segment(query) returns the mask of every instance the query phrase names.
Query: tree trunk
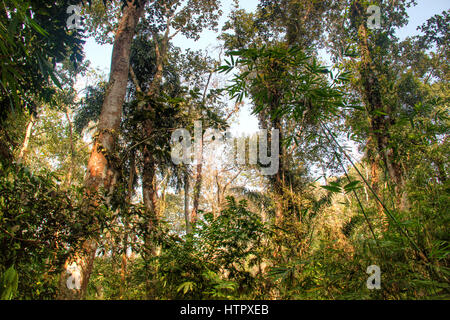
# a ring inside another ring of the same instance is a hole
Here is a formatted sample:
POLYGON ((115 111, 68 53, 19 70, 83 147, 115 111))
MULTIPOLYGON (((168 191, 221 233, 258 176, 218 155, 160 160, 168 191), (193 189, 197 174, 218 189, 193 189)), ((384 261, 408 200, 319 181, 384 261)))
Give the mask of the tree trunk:
MULTIPOLYGON (((371 187, 374 193, 378 195, 379 195, 379 177, 380 173, 379 162, 379 158, 376 154, 372 154, 368 159, 370 163, 371 171, 371 187)), ((384 209, 381 203, 375 199, 374 200, 376 204, 379 220, 379 225, 384 229, 386 229, 388 224, 387 216, 384 213, 384 209)), ((368 141, 371 141, 370 137, 368 141)))
MULTIPOLYGON (((144 204, 147 211, 150 216, 149 229, 153 229, 158 217, 157 210, 157 195, 154 181, 156 169, 156 163, 151 149, 147 143, 143 150, 143 168, 142 179, 143 181, 142 188, 144 204)), ((153 38, 155 46, 156 58, 156 72, 152 82, 146 95, 150 97, 155 97, 159 93, 159 89, 162 80, 164 67, 164 62, 167 55, 168 41, 168 28, 161 43, 161 47, 158 42, 158 36, 156 32, 153 34, 153 38)), ((144 138, 149 138, 153 132, 153 119, 146 119, 143 123, 142 130, 144 138)), ((148 104, 144 107, 148 111, 154 111, 152 105, 148 104)))
MULTIPOLYGON (((144 259, 150 258, 156 254, 156 249, 151 239, 154 231, 159 219, 159 214, 157 204, 157 193, 155 181, 156 169, 156 162, 150 146, 146 144, 143 149, 142 191, 144 204, 148 218, 147 233, 145 240, 144 259)), ((152 33, 155 46, 156 58, 156 71, 152 82, 146 94, 149 97, 155 97, 159 94, 160 86, 162 81, 165 61, 167 55, 169 36, 168 37, 169 28, 169 24, 160 46, 157 32, 152 33)), ((143 123, 142 130, 143 136, 146 140, 152 135, 154 126, 153 119, 146 119, 143 123)), ((148 299, 153 299, 153 287, 151 279, 151 270, 147 269, 146 290, 148 299)), ((149 103, 143 108, 147 111, 154 112, 152 104, 149 103)))
POLYGON ((93 240, 86 240, 80 249, 65 262, 64 270, 60 276, 59 292, 58 299, 61 300, 68 300, 83 299, 86 293, 89 280, 92 270, 97 247, 97 241, 93 240), (80 278, 80 287, 69 288, 68 284, 74 276, 80 278), (70 271, 70 266, 74 266, 77 268, 75 273, 70 271))
POLYGON ((153 154, 149 146, 145 146, 143 153, 144 161, 142 176, 142 182, 143 202, 149 216, 149 231, 153 230, 157 222, 158 214, 157 192, 156 187, 154 182, 156 170, 156 166, 153 154))
MULTIPOLYGON (((196 171, 197 169, 196 176, 193 192, 193 208, 191 213, 190 222, 195 223, 197 219, 198 215, 199 201, 202 184, 203 155, 203 130, 201 125, 199 126, 194 125, 196 131, 194 134, 196 140, 198 144, 196 147, 196 158, 197 162, 196 171)), ((206 85, 204 89, 202 100, 203 105, 207 104, 206 103, 206 99, 209 86, 214 70, 211 70, 206 85)), ((197 121, 201 124, 201 120, 197 121)), ((232 113, 228 116, 230 117, 232 113)))
POLYGON ((215 218, 221 214, 222 206, 221 208, 222 200, 222 187, 220 183, 219 178, 218 172, 216 172, 215 177, 216 181, 217 193, 217 204, 216 211, 214 215, 214 219, 215 218))
MULTIPOLYGON (((140 1, 135 0, 126 4, 115 36, 111 64, 110 77, 101 112, 98 127, 98 134, 95 138, 93 147, 88 164, 85 185, 88 194, 96 196, 100 187, 104 187, 110 196, 117 180, 118 171, 117 164, 112 163, 111 159, 114 159, 115 147, 119 127, 122 115, 122 109, 125 97, 128 80, 131 46, 137 24, 144 11, 146 0, 140 1)), ((66 263, 66 268, 62 275, 62 279, 67 279, 66 269, 74 261, 81 270, 81 286, 80 290, 69 289, 66 285, 66 281, 61 281, 59 299, 81 299, 85 298, 89 278, 91 273, 97 245, 96 237, 94 236, 83 243, 83 250, 74 254, 66 263)))
MULTIPOLYGON (((282 143, 283 139, 282 132, 281 121, 282 120, 278 119, 273 122, 273 127, 279 130, 279 150, 281 151, 279 157, 279 168, 275 176, 274 186, 273 184, 275 194, 276 206, 275 215, 276 224, 280 224, 283 220, 284 216, 284 209, 285 211, 284 204, 285 194, 284 190, 285 186, 285 170, 284 163, 286 154, 284 145, 282 143)), ((267 145, 272 145, 272 138, 270 134, 270 141, 267 145)))
POLYGON ((24 139, 19 155, 17 161, 18 164, 21 164, 25 159, 27 151, 28 153, 28 148, 32 132, 32 129, 36 121, 36 118, 32 113, 30 121, 28 122, 24 139))
POLYGON ((187 171, 187 167, 186 170, 184 178, 184 209, 186 228, 186 233, 189 234, 192 230, 190 221, 189 202, 189 191, 190 187, 189 180, 189 174, 187 171))
POLYGON ((71 150, 71 156, 70 154, 71 161, 67 175, 66 182, 66 187, 70 187, 72 181, 73 173, 73 172, 75 168, 75 151, 73 139, 73 129, 72 122, 69 115, 68 108, 66 108, 65 113, 69 128, 69 139, 71 150))
MULTIPOLYGON (((144 145, 143 154, 142 190, 143 200, 145 209, 147 224, 147 229, 145 233, 143 255, 144 261, 149 261, 156 253, 156 248, 152 239, 154 235, 155 229, 158 223, 157 190, 156 192, 155 179, 156 165, 152 151, 148 145, 144 145)), ((154 299, 154 287, 152 278, 153 276, 151 266, 147 266, 145 270, 146 276, 145 282, 147 299, 154 299)), ((144 128, 148 138, 151 133, 151 120, 146 120, 144 123, 144 128)))
POLYGON ((98 135, 95 140, 88 165, 88 175, 86 181, 86 187, 96 192, 101 184, 108 190, 113 187, 116 176, 114 165, 108 162, 107 157, 114 155, 117 131, 121 122, 122 110, 127 87, 130 61, 130 53, 132 40, 134 36, 136 26, 143 13, 143 8, 146 1, 142 1, 138 8, 134 2, 125 7, 122 18, 115 36, 115 40, 113 48, 112 56, 110 77, 108 87, 103 104, 98 127, 98 135))
POLYGON ((193 208, 191 214, 190 221, 191 223, 195 223, 197 219, 198 214, 199 202, 200 195, 202 184, 202 175, 203 153, 203 136, 201 131, 200 133, 200 139, 198 148, 197 159, 198 162, 196 167, 197 171, 196 175, 196 179, 193 191, 193 208))

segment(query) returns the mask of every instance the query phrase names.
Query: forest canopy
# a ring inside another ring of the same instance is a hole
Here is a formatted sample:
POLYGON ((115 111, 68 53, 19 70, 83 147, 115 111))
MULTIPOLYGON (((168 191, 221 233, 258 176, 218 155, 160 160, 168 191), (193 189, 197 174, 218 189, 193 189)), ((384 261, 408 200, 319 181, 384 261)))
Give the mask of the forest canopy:
POLYGON ((411 23, 408 13, 420 0, 259 0, 253 10, 245 10, 238 1, 200 0, 38 0, 2 0, 0 9, 0 300, 186 300, 450 299, 450 241, 449 124, 450 75, 449 10, 437 10, 414 33, 401 38, 398 31, 411 23), (104 75, 91 61, 85 43, 92 41, 112 48, 110 69, 104 75), (214 34, 214 46, 204 49, 198 44, 209 34, 214 34), (250 132, 252 120, 258 129, 250 132))

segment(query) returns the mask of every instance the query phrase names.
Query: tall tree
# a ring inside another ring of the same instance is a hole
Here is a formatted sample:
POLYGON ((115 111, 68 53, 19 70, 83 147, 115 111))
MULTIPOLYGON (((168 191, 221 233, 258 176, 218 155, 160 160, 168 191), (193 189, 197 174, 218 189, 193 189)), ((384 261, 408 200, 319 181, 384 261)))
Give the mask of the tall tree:
MULTIPOLYGON (((118 130, 122 115, 122 111, 128 80, 131 46, 137 25, 145 10, 146 0, 133 0, 126 3, 115 33, 109 82, 104 99, 94 143, 88 163, 85 184, 88 193, 97 198, 100 187, 104 188, 110 197, 118 179, 119 169, 114 162, 114 157, 118 130)), ((60 298, 81 298, 85 296, 89 279, 92 269, 97 247, 95 236, 85 241, 81 252, 75 252, 73 257, 69 258, 66 264, 66 268, 72 261, 76 261, 81 270, 81 288, 77 291, 67 288, 64 279, 67 277, 63 273, 60 289, 60 298)), ((94 201, 98 206, 98 201, 88 197, 89 202, 94 201)))

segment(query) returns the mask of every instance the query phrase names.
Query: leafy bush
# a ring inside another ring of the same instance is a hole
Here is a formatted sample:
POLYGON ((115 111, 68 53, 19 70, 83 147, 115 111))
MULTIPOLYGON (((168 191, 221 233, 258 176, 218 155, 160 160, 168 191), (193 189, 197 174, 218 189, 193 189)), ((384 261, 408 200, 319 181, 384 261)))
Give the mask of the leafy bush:
POLYGON ((58 275, 69 251, 77 246, 79 240, 86 236, 90 230, 89 226, 92 218, 83 214, 78 204, 77 193, 72 194, 68 191, 62 191, 54 174, 44 172, 38 175, 32 173, 25 167, 11 165, 0 167, 0 273, 9 280, 11 271, 16 269, 18 276, 18 291, 12 297, 26 299, 37 299, 54 298, 55 296, 58 275))

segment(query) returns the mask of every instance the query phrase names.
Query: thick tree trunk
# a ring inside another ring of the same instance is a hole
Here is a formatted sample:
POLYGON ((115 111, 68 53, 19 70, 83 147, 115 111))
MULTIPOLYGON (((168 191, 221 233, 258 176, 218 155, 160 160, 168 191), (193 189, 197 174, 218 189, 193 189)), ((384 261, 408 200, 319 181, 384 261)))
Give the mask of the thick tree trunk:
MULTIPOLYGON (((93 147, 88 164, 85 184, 88 194, 96 196, 100 187, 104 187, 110 196, 116 183, 118 173, 117 164, 112 163, 111 159, 114 159, 115 146, 117 138, 117 132, 121 121, 122 111, 128 80, 131 45, 139 19, 143 14, 146 0, 140 1, 131 1, 124 7, 123 12, 115 37, 113 49, 109 82, 101 112, 98 127, 98 134, 95 138, 93 147)), ((81 288, 77 290, 69 289, 64 280, 61 281, 59 296, 62 299, 81 299, 85 297, 86 291, 94 260, 97 246, 95 236, 90 239, 86 240, 81 251, 68 259, 62 278, 67 279, 66 271, 68 266, 75 262, 81 270, 81 288)))
POLYGON ((141 5, 137 8, 135 3, 130 3, 124 9, 122 18, 115 36, 115 40, 112 54, 111 69, 108 87, 103 104, 98 127, 98 135, 95 140, 88 165, 88 173, 85 186, 95 191, 102 185, 108 190, 113 187, 116 174, 112 164, 108 163, 107 156, 112 156, 115 150, 116 135, 121 121, 122 111, 128 80, 131 44, 135 33, 135 29, 139 19, 142 15, 145 1, 142 1, 141 5))
POLYGON ((94 260, 97 248, 97 242, 94 240, 86 240, 78 251, 68 259, 66 261, 63 272, 60 276, 60 282, 59 286, 60 288, 58 298, 60 300, 68 300, 83 299, 87 291, 90 276, 92 272, 94 260), (74 287, 70 287, 70 283, 73 280, 74 287), (70 268, 75 266, 75 272, 70 268), (79 280, 79 286, 77 286, 77 277, 79 280))

